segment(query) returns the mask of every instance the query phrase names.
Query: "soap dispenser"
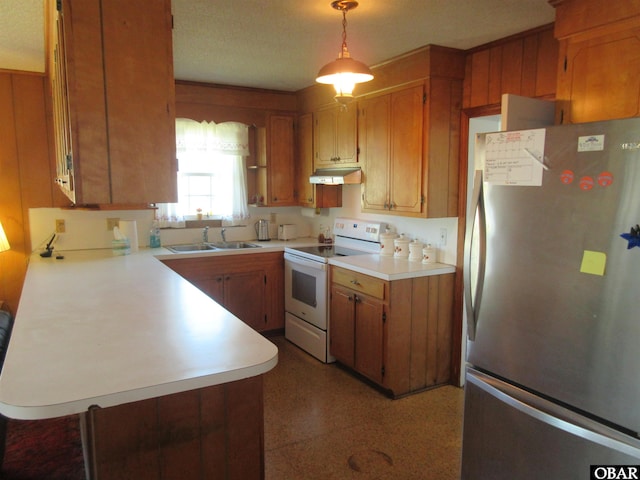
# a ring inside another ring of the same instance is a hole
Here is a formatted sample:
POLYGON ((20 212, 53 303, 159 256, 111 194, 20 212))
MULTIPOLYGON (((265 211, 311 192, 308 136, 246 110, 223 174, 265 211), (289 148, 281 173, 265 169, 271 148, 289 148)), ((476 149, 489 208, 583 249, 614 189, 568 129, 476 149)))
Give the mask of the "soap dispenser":
POLYGON ((150 248, 157 248, 161 247, 161 243, 160 230, 157 220, 154 220, 152 227, 150 231, 150 239, 149 244, 150 248))

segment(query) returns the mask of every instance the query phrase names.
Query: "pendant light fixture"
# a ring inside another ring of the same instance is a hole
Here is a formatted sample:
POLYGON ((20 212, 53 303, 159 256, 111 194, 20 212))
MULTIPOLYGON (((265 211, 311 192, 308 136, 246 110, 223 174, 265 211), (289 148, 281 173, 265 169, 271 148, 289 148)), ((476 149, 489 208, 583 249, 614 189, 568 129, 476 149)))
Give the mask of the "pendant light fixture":
POLYGON ((370 69, 363 63, 353 59, 348 52, 346 40, 346 13, 350 10, 358 7, 358 2, 349 0, 336 0, 331 3, 332 8, 342 11, 343 17, 343 27, 341 51, 338 56, 338 58, 321 68, 316 79, 317 83, 329 84, 333 84, 336 91, 335 101, 345 105, 353 99, 353 91, 355 84, 369 81, 374 79, 370 69))

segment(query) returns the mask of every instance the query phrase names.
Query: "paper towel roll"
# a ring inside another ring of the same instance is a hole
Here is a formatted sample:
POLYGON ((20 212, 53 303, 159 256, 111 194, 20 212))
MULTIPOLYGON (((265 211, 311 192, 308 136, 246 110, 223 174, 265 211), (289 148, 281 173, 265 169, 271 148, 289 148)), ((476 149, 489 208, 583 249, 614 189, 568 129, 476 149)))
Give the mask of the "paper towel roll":
POLYGON ((138 242, 137 225, 136 220, 119 220, 119 226, 120 232, 129 239, 131 251, 134 252, 138 251, 139 246, 138 242))

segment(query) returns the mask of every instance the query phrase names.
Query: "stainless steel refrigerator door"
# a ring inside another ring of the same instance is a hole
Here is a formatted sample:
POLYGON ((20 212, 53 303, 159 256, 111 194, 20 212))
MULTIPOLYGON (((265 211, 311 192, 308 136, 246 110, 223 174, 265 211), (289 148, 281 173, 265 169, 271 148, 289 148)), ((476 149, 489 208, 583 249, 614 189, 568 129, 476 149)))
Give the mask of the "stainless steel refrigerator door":
POLYGON ((640 148, 640 118, 599 123, 551 127, 546 130, 544 161, 549 169, 544 171, 542 187, 483 184, 482 201, 485 229, 484 269, 478 282, 480 302, 473 305, 475 334, 468 343, 468 362, 482 369, 633 431, 640 431, 640 274, 640 248, 627 249, 628 242, 619 236, 640 222, 640 148), (605 151, 577 152, 578 136, 605 135, 605 151), (584 261, 593 259, 590 252, 605 256, 604 275, 592 274, 593 265, 584 261), (582 190, 579 184, 582 177, 596 179, 592 190, 582 190), (600 186, 597 179, 604 174, 611 175, 613 182, 608 186, 600 186), (573 183, 563 183, 567 170, 575 177, 573 183))
POLYGON ((590 465, 640 465, 640 441, 627 436, 510 385, 468 368, 465 392, 464 440, 461 473, 461 480, 573 480, 589 479, 590 465))

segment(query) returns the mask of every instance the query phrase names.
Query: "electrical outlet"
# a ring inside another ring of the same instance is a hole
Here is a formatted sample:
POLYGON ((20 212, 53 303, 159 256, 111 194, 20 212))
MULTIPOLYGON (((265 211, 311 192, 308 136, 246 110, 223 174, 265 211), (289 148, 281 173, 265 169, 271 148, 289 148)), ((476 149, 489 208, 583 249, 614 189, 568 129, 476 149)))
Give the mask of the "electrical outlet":
POLYGON ((65 220, 63 219, 56 219, 55 222, 55 232, 58 233, 63 233, 66 231, 66 227, 65 220))
POLYGON ((441 228, 440 231, 440 244, 441 246, 445 246, 447 242, 447 229, 445 228, 441 228))
POLYGON ((112 231, 114 227, 118 227, 119 225, 119 218, 107 218, 107 230, 112 231))

